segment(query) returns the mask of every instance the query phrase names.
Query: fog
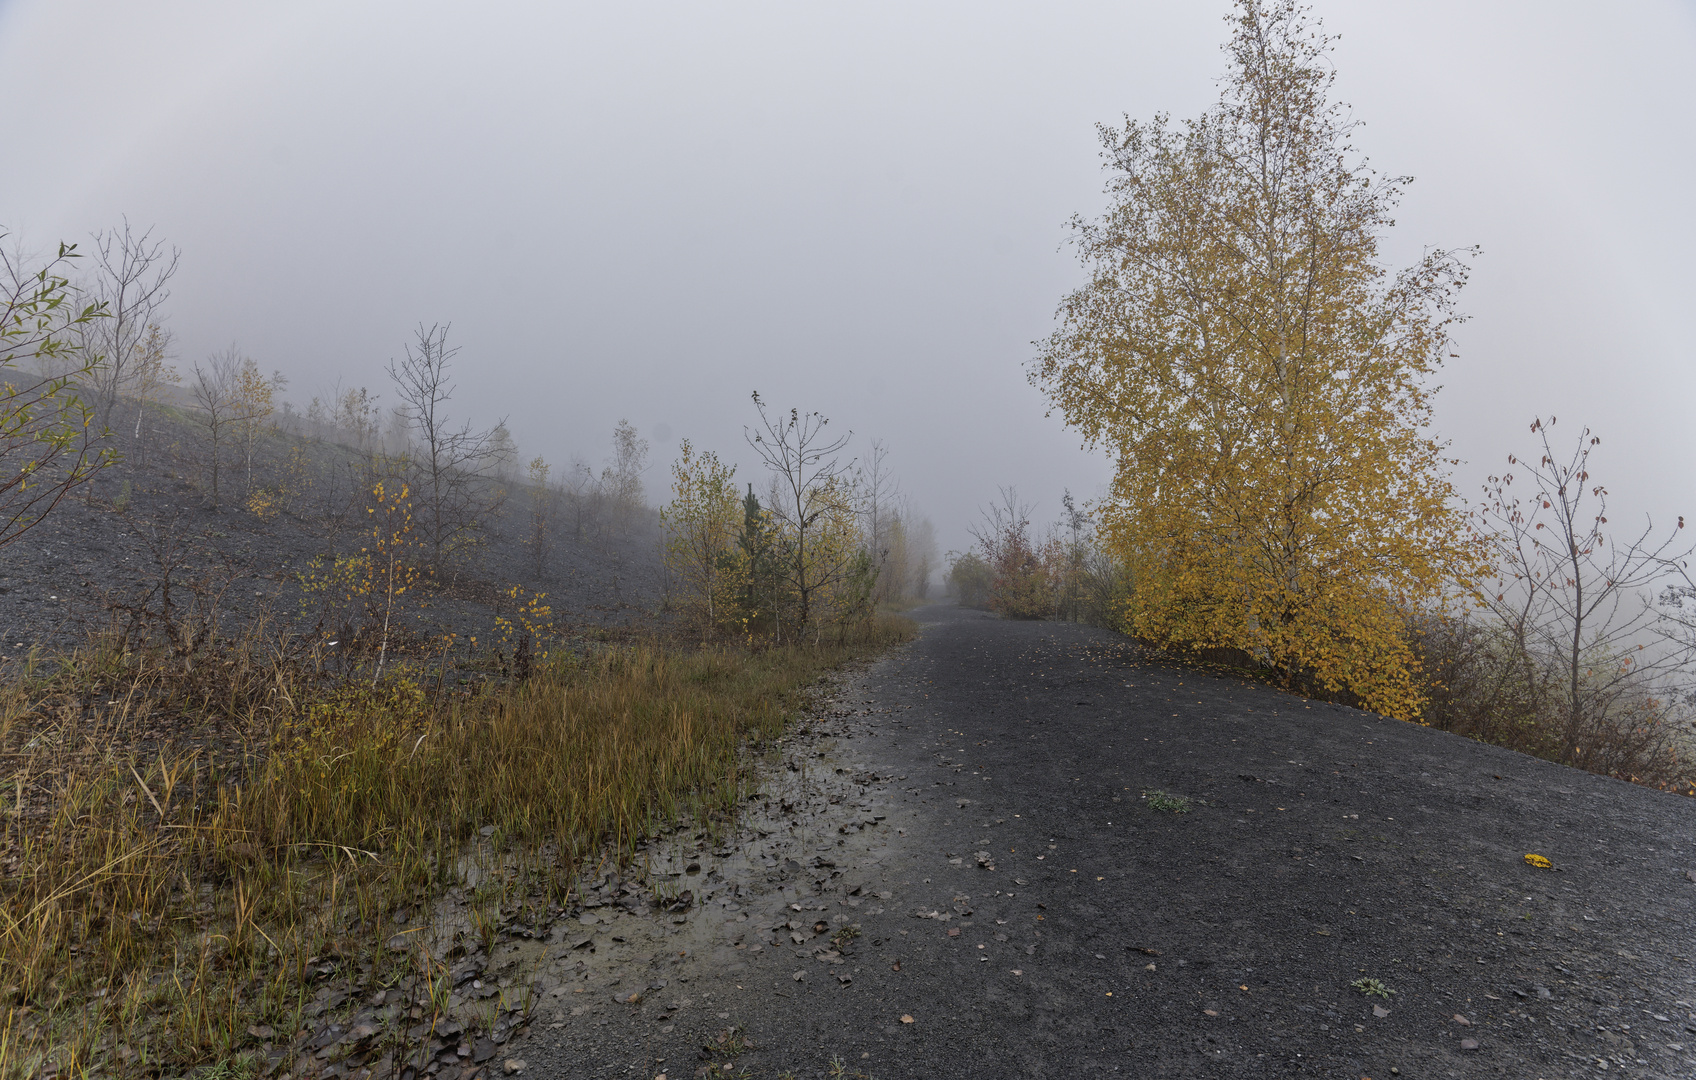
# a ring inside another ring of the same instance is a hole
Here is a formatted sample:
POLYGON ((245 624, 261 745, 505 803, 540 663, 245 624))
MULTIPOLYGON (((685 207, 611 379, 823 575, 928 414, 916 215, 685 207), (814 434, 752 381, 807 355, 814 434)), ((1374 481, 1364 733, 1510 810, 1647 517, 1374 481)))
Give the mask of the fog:
MULTIPOLYGON (((658 494, 680 437, 753 468, 741 433, 755 418, 748 396, 824 412, 862 446, 881 438, 915 508, 935 520, 942 547, 964 547, 976 509, 1009 483, 1053 518, 1062 488, 1094 496, 1110 474, 1027 386, 1022 369, 1081 270, 1064 245, 1067 217, 1103 206, 1094 124, 1205 109, 1224 67, 1225 3, 588 5, 396 3, 253 5, 15 0, 0 4, 0 95, 8 117, 0 224, 37 249, 128 219, 183 248, 169 313, 182 367, 230 344, 288 375, 296 403, 340 380, 390 396, 383 371, 419 323, 450 323, 461 352, 460 410, 486 424, 504 415, 526 456, 604 458, 614 422, 627 416, 654 445, 649 491, 658 494)), ((1616 501, 1663 517, 1694 510, 1691 317, 1696 243, 1696 7, 1686 4, 1324 2, 1316 8, 1339 41, 1337 92, 1365 125, 1356 141, 1383 171, 1416 175, 1388 253, 1399 265, 1428 245, 1481 245, 1436 420, 1462 459, 1460 487, 1473 491, 1542 413, 1596 428, 1616 501)))

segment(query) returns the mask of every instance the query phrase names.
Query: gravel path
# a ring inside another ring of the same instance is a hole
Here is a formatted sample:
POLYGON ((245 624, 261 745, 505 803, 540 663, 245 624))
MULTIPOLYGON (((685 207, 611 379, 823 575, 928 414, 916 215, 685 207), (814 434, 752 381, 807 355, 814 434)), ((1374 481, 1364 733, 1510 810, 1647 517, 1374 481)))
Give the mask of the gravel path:
POLYGON ((1121 637, 1077 626, 1010 622, 939 606, 918 612, 925 633, 842 687, 821 732, 793 740, 772 784, 793 783, 798 759, 817 764, 811 797, 767 795, 722 870, 709 853, 688 926, 657 917, 628 923, 621 960, 595 967, 562 931, 557 986, 521 1052, 528 1076, 799 1076, 939 1077, 1204 1076, 1447 1077, 1696 1076, 1696 803, 1373 715, 1143 661, 1121 637), (1145 791, 1188 798, 1189 812, 1155 809, 1145 791), (1551 870, 1526 864, 1526 852, 1552 859, 1551 870), (694 949, 663 944, 686 934, 694 949))

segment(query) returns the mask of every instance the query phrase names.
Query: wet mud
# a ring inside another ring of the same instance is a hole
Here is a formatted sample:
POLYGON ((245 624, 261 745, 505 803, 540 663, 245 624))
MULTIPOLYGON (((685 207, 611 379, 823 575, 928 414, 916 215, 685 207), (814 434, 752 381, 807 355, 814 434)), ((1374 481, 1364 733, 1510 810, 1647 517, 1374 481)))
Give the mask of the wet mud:
POLYGON ((322 994, 307 1011, 323 1017, 276 1068, 294 1077, 406 1075, 458 1080, 535 1071, 525 1059, 538 1039, 565 1051, 637 1059, 663 1073, 667 1059, 696 1068, 717 1047, 727 1061, 751 1045, 720 1002, 754 978, 819 979, 850 985, 862 915, 882 915, 893 894, 870 887, 871 876, 906 830, 893 819, 888 790, 907 778, 866 759, 854 743, 879 716, 864 688, 864 665, 828 675, 814 690, 814 706, 748 763, 756 779, 736 814, 686 822, 639 843, 633 860, 619 868, 611 857, 579 880, 572 901, 562 909, 539 900, 514 904, 502 881, 522 877, 522 856, 497 854, 492 836, 461 856, 457 883, 432 906, 429 917, 398 926, 389 946, 436 975, 371 997, 350 1016, 348 994, 322 994), (403 1046, 380 1051, 369 1032, 407 1028, 403 1046))

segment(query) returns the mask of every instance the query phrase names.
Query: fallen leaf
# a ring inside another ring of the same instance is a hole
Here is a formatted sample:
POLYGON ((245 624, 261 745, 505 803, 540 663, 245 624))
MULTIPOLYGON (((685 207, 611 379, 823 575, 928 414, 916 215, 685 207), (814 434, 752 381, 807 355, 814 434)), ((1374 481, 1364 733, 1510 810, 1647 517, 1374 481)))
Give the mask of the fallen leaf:
POLYGON ((1459 1014, 1454 1014, 1453 1018, 1454 1022, 1463 1026, 1471 1026, 1471 1021, 1463 1015, 1459 1014))
POLYGON ((948 937, 956 937, 960 936, 961 931, 957 928, 951 928, 946 931, 948 937))
POLYGON ((1552 862, 1547 858, 1541 855, 1532 853, 1526 853, 1523 858, 1526 863, 1534 867, 1545 869, 1552 868, 1552 862))
POLYGON ((905 1014, 900 1017, 900 1022, 904 1024, 911 1024, 915 1022, 913 1017, 909 1014, 905 1014))
POLYGON ((1011 969, 1011 974, 1022 977, 1023 973, 1022 969, 1011 969))
POLYGON ((1152 963, 1146 965, 1144 970, 1152 972, 1156 971, 1156 965, 1152 963))
POLYGON ((1203 1009, 1204 1015, 1211 1017, 1216 1017, 1220 1014, 1216 1010, 1208 1009, 1203 1009))

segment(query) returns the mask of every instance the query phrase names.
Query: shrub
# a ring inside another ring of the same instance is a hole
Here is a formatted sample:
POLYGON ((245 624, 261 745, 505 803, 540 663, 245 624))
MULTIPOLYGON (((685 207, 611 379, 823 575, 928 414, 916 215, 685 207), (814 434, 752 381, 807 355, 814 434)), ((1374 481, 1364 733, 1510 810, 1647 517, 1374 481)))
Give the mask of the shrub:
POLYGON ((1626 659, 1595 649, 1585 655, 1579 686, 1585 714, 1570 717, 1570 671, 1565 657, 1538 650, 1486 616, 1426 613, 1408 619, 1408 633, 1423 675, 1425 704, 1420 723, 1590 771, 1696 796, 1696 778, 1687 737, 1680 732, 1686 718, 1676 696, 1647 679, 1621 682, 1616 675, 1626 659))
POLYGON ((946 579, 946 587, 958 600, 962 606, 981 609, 989 607, 992 581, 992 574, 988 564, 975 552, 970 551, 963 554, 954 553, 946 579))

